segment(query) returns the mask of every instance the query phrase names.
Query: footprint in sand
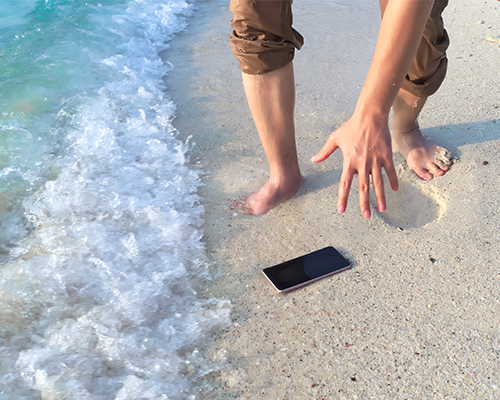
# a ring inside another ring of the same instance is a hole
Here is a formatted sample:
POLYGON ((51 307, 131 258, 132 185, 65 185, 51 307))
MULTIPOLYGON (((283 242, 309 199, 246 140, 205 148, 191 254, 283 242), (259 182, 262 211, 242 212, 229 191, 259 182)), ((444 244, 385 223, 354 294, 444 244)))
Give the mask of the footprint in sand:
POLYGON ((389 225, 402 229, 419 228, 437 220, 443 215, 446 210, 446 200, 430 182, 406 182, 400 179, 399 182, 399 189, 396 193, 390 190, 386 191, 386 196, 387 210, 383 213, 375 211, 376 215, 389 225))

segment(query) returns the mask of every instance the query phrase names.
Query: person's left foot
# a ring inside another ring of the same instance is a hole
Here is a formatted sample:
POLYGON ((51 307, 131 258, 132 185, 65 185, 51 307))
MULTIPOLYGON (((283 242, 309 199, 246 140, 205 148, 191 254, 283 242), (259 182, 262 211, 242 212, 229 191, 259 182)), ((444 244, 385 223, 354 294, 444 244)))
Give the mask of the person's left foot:
POLYGON ((448 151, 425 138, 422 134, 417 124, 415 128, 408 132, 393 132, 393 139, 397 147, 397 149, 407 162, 408 166, 422 179, 427 181, 433 179, 434 176, 442 176, 448 171, 451 164, 451 161, 447 155, 448 151))
POLYGON ((417 122, 417 118, 425 103, 428 98, 420 98, 400 88, 398 95, 393 104, 392 137, 397 149, 405 159, 409 167, 422 179, 427 181, 433 179, 434 176, 443 176, 449 169, 451 162, 448 151, 423 136, 417 122))

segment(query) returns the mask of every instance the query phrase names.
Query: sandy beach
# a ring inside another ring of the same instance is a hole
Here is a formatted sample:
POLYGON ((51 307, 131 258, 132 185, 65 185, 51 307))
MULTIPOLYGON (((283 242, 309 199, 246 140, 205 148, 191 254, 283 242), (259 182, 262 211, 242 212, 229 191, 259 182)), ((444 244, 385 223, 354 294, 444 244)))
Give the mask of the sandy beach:
POLYGON ((355 180, 346 214, 338 214, 335 206, 343 158, 340 151, 318 166, 309 161, 331 133, 350 117, 369 67, 380 22, 378 2, 299 0, 294 1, 294 26, 305 38, 304 48, 296 54, 296 133, 300 163, 305 182, 295 197, 260 217, 243 215, 230 210, 229 204, 260 188, 268 178, 268 165, 245 100, 240 71, 228 45, 231 17, 228 0, 209 0, 195 3, 198 9, 188 20, 189 28, 178 36, 164 55, 175 67, 165 79, 172 101, 178 105, 175 123, 181 139, 195 142, 191 165, 205 171, 201 193, 205 210, 205 243, 211 263, 212 282, 204 294, 232 301, 232 322, 225 330, 216 332, 199 351, 212 362, 215 370, 196 381, 204 399, 500 399, 500 77, 500 1, 451 1, 443 16, 451 41, 447 79, 438 92, 430 98, 420 117, 423 133, 448 149, 456 161, 447 175, 425 183, 406 167, 400 155, 395 154, 400 190, 393 193, 387 185, 388 210, 365 220, 360 214, 355 180), (354 268, 287 294, 278 294, 263 276, 261 269, 327 246, 333 246, 352 262, 354 268))

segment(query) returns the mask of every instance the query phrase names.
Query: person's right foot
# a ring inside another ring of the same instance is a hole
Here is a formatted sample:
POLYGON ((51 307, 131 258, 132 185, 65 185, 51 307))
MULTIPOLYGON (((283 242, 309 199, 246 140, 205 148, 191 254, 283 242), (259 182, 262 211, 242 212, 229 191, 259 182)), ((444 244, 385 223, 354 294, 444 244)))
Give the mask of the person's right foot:
POLYGON ((269 179, 263 187, 257 192, 251 194, 243 200, 235 202, 230 205, 231 208, 239 208, 247 214, 256 215, 261 215, 266 213, 273 208, 292 197, 297 191, 304 179, 300 173, 298 175, 288 178, 285 182, 281 183, 274 180, 269 179))

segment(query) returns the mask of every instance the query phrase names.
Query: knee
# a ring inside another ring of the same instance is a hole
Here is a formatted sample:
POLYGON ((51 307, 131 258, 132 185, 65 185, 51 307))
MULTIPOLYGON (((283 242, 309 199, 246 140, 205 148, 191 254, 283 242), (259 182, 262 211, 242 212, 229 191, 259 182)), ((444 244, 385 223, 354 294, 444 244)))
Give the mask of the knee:
POLYGON ((441 15, 449 0, 436 0, 424 30, 422 38, 414 60, 405 80, 402 87, 406 90, 419 97, 428 97, 436 92, 445 78, 447 69, 447 62, 446 51, 449 45, 449 37, 444 27, 441 15))
POLYGON ((295 48, 300 49, 303 43, 303 37, 292 28, 291 0, 286 1, 280 0, 255 1, 243 0, 231 0, 231 10, 234 16, 231 24, 234 30, 230 37, 230 44, 232 52, 238 60, 242 71, 249 74, 260 74, 281 68, 293 60, 295 48))

